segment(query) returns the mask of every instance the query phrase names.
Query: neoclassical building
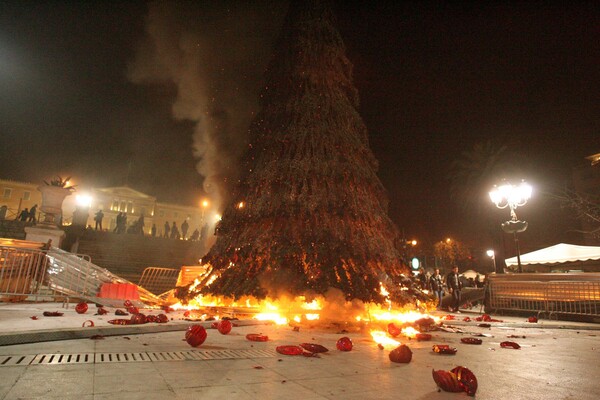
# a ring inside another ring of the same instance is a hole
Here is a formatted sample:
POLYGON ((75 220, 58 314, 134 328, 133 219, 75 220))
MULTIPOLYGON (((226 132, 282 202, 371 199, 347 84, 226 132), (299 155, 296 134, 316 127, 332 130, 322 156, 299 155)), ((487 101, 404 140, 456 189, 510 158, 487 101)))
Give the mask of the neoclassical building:
MULTIPOLYGON (((195 229, 201 230, 206 223, 208 229, 212 229, 219 217, 207 202, 199 203, 197 207, 158 202, 156 197, 140 192, 128 186, 102 188, 79 189, 66 198, 63 204, 63 224, 68 225, 75 223, 88 226, 95 227, 94 216, 98 210, 102 210, 104 215, 103 222, 103 230, 115 230, 117 215, 123 212, 127 217, 127 224, 130 225, 144 215, 144 234, 151 234, 152 224, 156 225, 157 236, 162 236, 164 232, 164 226, 167 221, 170 226, 175 222, 181 233, 182 222, 187 221, 189 228, 187 236, 191 236, 195 229)), ((0 207, 6 206, 4 219, 15 219, 24 208, 29 209, 37 203, 38 211, 41 204, 41 195, 36 184, 0 179, 0 207)))

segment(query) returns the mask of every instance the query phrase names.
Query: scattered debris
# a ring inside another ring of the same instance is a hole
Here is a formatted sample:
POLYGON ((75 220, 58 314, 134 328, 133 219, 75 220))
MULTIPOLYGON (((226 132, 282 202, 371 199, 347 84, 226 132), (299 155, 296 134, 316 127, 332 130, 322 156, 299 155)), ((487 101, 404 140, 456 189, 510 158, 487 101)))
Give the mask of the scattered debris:
POLYGON ((83 322, 82 327, 94 327, 95 325, 93 321, 91 320, 87 320, 83 322))
POLYGON ((104 336, 99 334, 98 335, 94 335, 89 338, 92 340, 103 340, 104 338, 104 336))
POLYGON ((312 343, 301 343, 300 346, 306 350, 312 353, 322 353, 330 351, 325 347, 321 345, 312 343))
POLYGON ((458 349, 448 346, 450 345, 437 344, 433 345, 432 349, 435 353, 452 355, 456 354, 457 350, 458 349))
POLYGON ((268 336, 259 334, 252 334, 252 333, 246 335, 246 339, 251 341, 260 342, 264 342, 268 341, 268 336))
POLYGON ((507 341, 505 341, 500 343, 500 347, 503 348, 521 349, 521 346, 515 342, 507 341))
POLYGON ((277 346, 276 349, 277 353, 294 356, 301 355, 304 353, 304 349, 302 347, 293 345, 284 345, 280 346, 277 346))
POLYGON ((461 338, 461 342, 465 344, 480 345, 482 344, 482 340, 477 338, 471 337, 463 337, 465 338, 461 338))
POLYGON ((58 312, 52 312, 44 311, 43 314, 44 316, 49 317, 59 317, 64 315, 64 313, 58 312))
POLYGON ((36 316, 31 316, 30 318, 33 320, 37 320, 40 319, 36 316))

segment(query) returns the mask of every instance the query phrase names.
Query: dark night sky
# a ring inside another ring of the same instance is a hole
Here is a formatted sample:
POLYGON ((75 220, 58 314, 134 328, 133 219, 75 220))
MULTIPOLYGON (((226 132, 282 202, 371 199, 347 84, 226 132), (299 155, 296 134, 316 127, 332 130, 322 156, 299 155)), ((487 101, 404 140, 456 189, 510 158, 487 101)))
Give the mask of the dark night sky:
MULTIPOLYGON (((210 103, 228 115, 234 128, 241 128, 255 109, 262 72, 285 9, 285 3, 264 1, 185 2, 157 5, 139 1, 117 2, 39 2, 7 1, 0 2, 0 178, 39 182, 55 174, 70 175, 83 186, 110 186, 123 184, 128 174, 130 187, 158 196, 159 200, 194 205, 202 197, 202 181, 191 146, 207 138, 194 132, 205 128, 196 106, 210 103), (148 51, 153 43, 162 53, 148 51)), ((457 154, 490 137, 510 145, 512 150, 525 153, 536 167, 527 180, 560 183, 585 156, 600 151, 600 13, 595 2, 415 2, 340 2, 336 4, 338 26, 347 46, 347 55, 354 65, 355 83, 361 96, 361 113, 370 133, 371 146, 380 163, 379 175, 390 196, 390 216, 408 235, 433 239, 461 235, 461 217, 448 195, 447 168, 457 154)), ((234 136, 212 138, 227 154, 244 141, 234 136)), ((225 156, 212 160, 209 169, 228 162, 225 156)), ((218 137, 219 128, 206 128, 218 137)))

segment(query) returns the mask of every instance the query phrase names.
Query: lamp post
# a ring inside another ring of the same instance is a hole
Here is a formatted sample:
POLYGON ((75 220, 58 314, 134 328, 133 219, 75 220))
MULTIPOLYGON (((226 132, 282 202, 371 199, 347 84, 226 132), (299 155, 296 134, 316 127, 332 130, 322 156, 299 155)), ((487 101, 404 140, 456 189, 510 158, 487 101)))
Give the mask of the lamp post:
POLYGON ((519 221, 516 214, 517 207, 524 206, 531 197, 532 193, 532 187, 523 181, 517 186, 506 183, 499 186, 495 186, 489 193, 490 199, 498 208, 503 209, 508 207, 510 210, 511 220, 505 222, 501 224, 503 231, 507 233, 512 233, 514 236, 518 267, 518 272, 522 272, 522 267, 520 257, 520 251, 517 233, 525 231, 528 225, 526 221, 519 221))
POLYGON ((494 272, 497 273, 497 269, 496 265, 495 254, 494 250, 490 250, 492 249, 489 250, 488 249, 486 253, 493 261, 494 272))
POLYGON ((203 226, 204 222, 205 211, 209 204, 208 200, 203 200, 201 203, 202 208, 201 209, 201 221, 200 225, 203 226))

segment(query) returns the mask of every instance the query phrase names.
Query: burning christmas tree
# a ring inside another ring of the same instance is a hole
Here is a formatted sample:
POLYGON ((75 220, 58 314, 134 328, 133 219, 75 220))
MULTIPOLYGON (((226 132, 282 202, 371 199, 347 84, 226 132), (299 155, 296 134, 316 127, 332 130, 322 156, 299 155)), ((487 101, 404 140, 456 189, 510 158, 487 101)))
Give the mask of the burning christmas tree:
POLYGON ((216 230, 217 242, 202 260, 209 270, 196 290, 185 291, 183 297, 190 298, 202 293, 237 298, 248 296, 259 298, 298 295, 325 294, 331 287, 341 290, 347 299, 382 302, 380 281, 392 282, 407 270, 401 256, 398 230, 387 215, 388 202, 386 192, 376 174, 378 163, 369 147, 367 130, 358 112, 358 93, 352 82, 352 66, 345 54, 345 48, 339 33, 334 26, 331 8, 323 1, 292 1, 272 58, 266 73, 266 84, 261 94, 261 109, 250 127, 251 139, 244 162, 244 175, 216 230))

